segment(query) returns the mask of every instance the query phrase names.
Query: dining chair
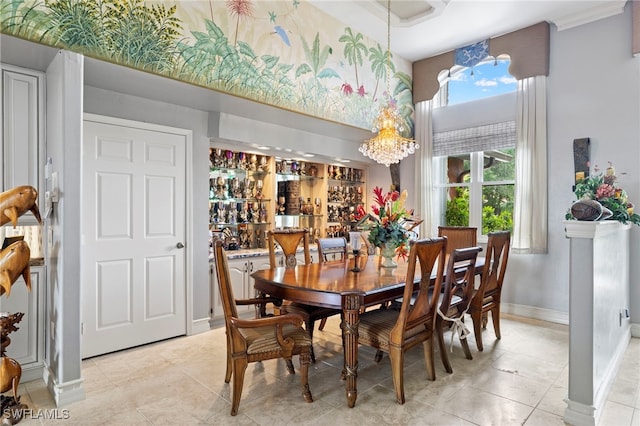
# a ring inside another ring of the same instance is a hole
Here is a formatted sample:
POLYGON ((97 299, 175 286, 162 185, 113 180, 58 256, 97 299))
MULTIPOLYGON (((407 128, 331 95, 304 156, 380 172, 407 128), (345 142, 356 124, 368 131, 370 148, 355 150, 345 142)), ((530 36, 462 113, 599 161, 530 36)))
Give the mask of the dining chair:
POLYGON ((477 227, 453 226, 438 226, 438 236, 447 236, 447 255, 450 255, 456 249, 477 246, 477 227))
POLYGON ((451 346, 456 333, 459 337, 466 359, 473 359, 467 340, 467 335, 471 333, 464 323, 464 318, 469 308, 474 291, 475 273, 475 266, 478 253, 483 249, 479 247, 468 247, 470 248, 455 249, 449 257, 442 291, 440 304, 437 311, 436 326, 440 356, 445 369, 449 373, 453 372, 448 356, 448 352, 444 340, 444 331, 451 328, 451 346))
POLYGON ((483 349, 481 329, 485 328, 488 320, 488 312, 491 312, 492 320, 495 334, 497 339, 501 339, 500 326, 500 308, 501 294, 509 253, 511 235, 509 231, 497 231, 488 234, 488 240, 484 266, 479 287, 474 293, 469 310, 473 323, 476 344, 479 351, 483 351, 483 349))
POLYGON ((423 343, 428 379, 435 380, 433 341, 437 304, 442 284, 445 262, 446 238, 436 238, 410 241, 408 263, 402 304, 399 310, 388 308, 371 310, 361 314, 358 332, 358 343, 369 346, 388 353, 391 361, 392 374, 397 403, 401 404, 405 403, 403 373, 405 352, 419 343, 423 343), (415 278, 417 264, 420 271, 430 271, 421 275, 418 292, 415 297, 415 304, 411 304, 415 278), (431 271, 435 271, 435 278, 433 286, 431 286, 431 271))
POLYGON ((331 238, 319 238, 316 240, 318 249, 319 261, 321 262, 325 262, 333 260, 344 260, 347 256, 347 243, 345 237, 335 237, 331 238))
MULTIPOLYGON (((274 230, 268 231, 267 236, 270 261, 270 268, 278 267, 275 253, 276 245, 282 249, 284 257, 284 263, 286 268, 294 268, 297 264, 296 252, 298 248, 302 243, 305 264, 311 263, 311 259, 309 247, 309 231, 306 229, 287 229, 283 230, 274 230)), ((315 322, 333 315, 340 314, 341 310, 319 307, 285 300, 280 307, 275 309, 276 313, 295 313, 299 315, 303 318, 306 330, 312 340, 315 322)), ((315 355, 312 345, 311 352, 311 362, 315 364, 315 355)))
POLYGON ((237 305, 255 305, 264 303, 270 299, 260 298, 239 300, 234 298, 227 260, 222 241, 216 241, 214 248, 214 259, 216 267, 216 272, 224 314, 227 344, 227 363, 225 377, 225 382, 229 383, 233 376, 232 400, 231 415, 237 414, 241 397, 245 372, 249 363, 272 359, 283 358, 290 374, 295 374, 292 359, 292 355, 299 355, 302 395, 307 402, 313 401, 308 382, 308 375, 312 346, 312 341, 308 334, 302 327, 303 320, 299 315, 289 314, 262 318, 242 319, 238 316, 237 305))

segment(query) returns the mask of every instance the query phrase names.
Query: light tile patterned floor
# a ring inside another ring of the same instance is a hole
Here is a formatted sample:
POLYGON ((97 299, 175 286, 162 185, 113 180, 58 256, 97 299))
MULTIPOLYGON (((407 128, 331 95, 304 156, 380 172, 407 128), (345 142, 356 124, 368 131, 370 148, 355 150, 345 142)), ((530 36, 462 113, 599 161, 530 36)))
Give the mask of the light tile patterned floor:
MULTIPOLYGON (((289 376, 281 360, 248 365, 238 416, 230 417, 230 386, 224 383, 225 359, 225 339, 223 327, 195 336, 178 338, 83 361, 83 372, 86 400, 58 408, 58 417, 65 413, 69 419, 26 418, 19 424, 142 425, 242 424, 249 425, 297 424, 322 425, 399 425, 403 424, 438 425, 562 425, 567 391, 568 327, 560 325, 505 315, 501 321, 503 338, 496 341, 490 323, 483 335, 485 352, 477 352, 472 335, 470 343, 474 359, 466 361, 457 340, 450 355, 454 373, 446 374, 436 352, 437 379, 432 382, 426 379, 422 349, 419 345, 407 354, 405 368, 405 405, 396 404, 388 356, 376 365, 373 350, 361 346, 358 382, 358 397, 355 409, 347 409, 343 382, 339 380, 342 363, 340 331, 337 317, 331 318, 323 332, 315 331, 314 342, 317 361, 310 370, 310 384, 314 399, 312 404, 305 403, 300 393, 299 375, 289 376)), ((640 339, 632 339, 602 415, 600 426, 640 426, 640 339)), ((41 380, 20 385, 22 400, 38 415, 38 409, 54 409, 51 397, 41 380)))

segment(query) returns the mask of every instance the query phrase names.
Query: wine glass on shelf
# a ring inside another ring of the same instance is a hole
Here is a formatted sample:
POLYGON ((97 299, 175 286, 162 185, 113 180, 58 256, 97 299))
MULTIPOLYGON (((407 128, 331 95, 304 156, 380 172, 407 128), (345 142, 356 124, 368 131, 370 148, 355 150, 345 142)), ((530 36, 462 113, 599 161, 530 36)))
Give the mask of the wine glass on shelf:
POLYGON ((350 270, 353 272, 359 272, 362 270, 359 266, 358 258, 360 254, 361 246, 361 236, 359 231, 349 231, 349 238, 354 257, 354 267, 350 270))

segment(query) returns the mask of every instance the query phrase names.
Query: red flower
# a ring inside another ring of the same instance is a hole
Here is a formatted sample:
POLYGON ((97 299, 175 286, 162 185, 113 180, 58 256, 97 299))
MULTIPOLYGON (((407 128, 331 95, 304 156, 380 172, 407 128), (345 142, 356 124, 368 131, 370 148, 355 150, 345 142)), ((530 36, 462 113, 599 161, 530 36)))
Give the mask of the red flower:
POLYGON ((351 95, 353 92, 351 85, 345 82, 345 83, 342 84, 341 88, 344 94, 347 95, 351 95))
POLYGON ((358 95, 362 97, 364 97, 366 93, 365 90, 365 89, 363 85, 361 85, 358 89, 358 95))

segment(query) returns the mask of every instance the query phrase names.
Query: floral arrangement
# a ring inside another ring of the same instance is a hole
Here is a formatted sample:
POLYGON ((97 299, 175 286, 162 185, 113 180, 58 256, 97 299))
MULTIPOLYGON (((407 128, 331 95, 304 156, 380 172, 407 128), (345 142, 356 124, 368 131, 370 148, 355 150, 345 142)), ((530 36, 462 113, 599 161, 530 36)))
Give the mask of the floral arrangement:
MULTIPOLYGON (((594 174, 585 178, 577 183, 575 187, 574 192, 579 201, 590 200, 598 202, 604 208, 608 210, 607 214, 601 217, 607 220, 616 220, 622 223, 630 222, 640 226, 640 215, 634 213, 634 206, 628 199, 626 192, 616 184, 617 178, 615 169, 610 161, 609 166, 604 173, 600 172, 597 166, 594 169, 594 174)), ((566 215, 566 219, 576 219, 570 210, 566 215)))
MULTIPOLYGON (((388 192, 384 194, 382 188, 376 186, 373 191, 375 204, 370 207, 374 215, 369 215, 372 220, 362 225, 362 228, 369 231, 368 240, 373 246, 378 247, 385 245, 390 245, 397 248, 395 252, 399 257, 406 258, 408 251, 408 246, 409 238, 406 230, 403 226, 404 220, 412 215, 413 210, 407 210, 404 205, 408 195, 406 189, 400 193, 397 191, 388 192)), ((367 216, 363 207, 359 205, 356 210, 355 215, 356 220, 361 220, 367 216)))

